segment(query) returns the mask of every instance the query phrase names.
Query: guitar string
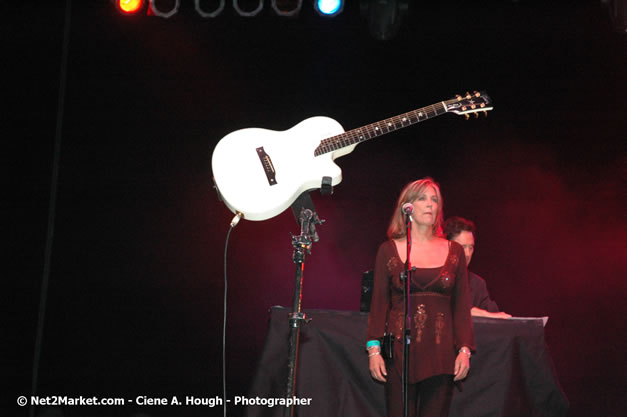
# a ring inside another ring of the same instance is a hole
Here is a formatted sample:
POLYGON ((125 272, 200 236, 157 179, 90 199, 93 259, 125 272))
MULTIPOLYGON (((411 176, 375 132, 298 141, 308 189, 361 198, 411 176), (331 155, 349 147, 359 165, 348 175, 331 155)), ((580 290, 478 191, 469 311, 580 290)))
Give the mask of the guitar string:
MULTIPOLYGON (((351 145, 356 143, 365 141, 389 132, 408 126, 426 119, 420 119, 420 113, 426 113, 427 119, 433 117, 440 115, 439 111, 443 109, 446 113, 446 107, 440 102, 415 110, 364 126, 329 138, 323 139, 315 152, 316 156, 351 145), (362 130, 369 128, 371 133, 368 137, 362 134, 362 130), (401 118, 405 118, 409 121, 409 125, 404 125, 401 118), (412 121, 410 114, 418 115, 412 121), (383 127, 387 131, 381 131, 383 127), (396 125, 400 123, 400 126, 396 125)), ((456 98, 455 99, 445 100, 443 104, 450 105, 459 102, 460 100, 456 98)))

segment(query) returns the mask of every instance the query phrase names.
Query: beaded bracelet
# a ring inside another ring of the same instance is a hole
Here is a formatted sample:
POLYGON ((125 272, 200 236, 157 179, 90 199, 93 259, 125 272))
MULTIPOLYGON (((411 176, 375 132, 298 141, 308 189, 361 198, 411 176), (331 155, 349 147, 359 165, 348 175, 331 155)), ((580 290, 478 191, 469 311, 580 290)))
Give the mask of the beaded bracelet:
POLYGON ((377 356, 375 355, 380 355, 380 351, 376 351, 374 352, 370 353, 369 352, 368 357, 377 356))

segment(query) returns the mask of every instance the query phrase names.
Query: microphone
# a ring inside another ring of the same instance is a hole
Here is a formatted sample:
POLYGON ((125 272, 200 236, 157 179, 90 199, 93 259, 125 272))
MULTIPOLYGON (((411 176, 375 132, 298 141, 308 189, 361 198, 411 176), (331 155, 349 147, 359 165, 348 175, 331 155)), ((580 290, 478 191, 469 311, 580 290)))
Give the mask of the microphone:
POLYGON ((413 214, 413 205, 410 203, 404 203, 402 207, 402 212, 407 215, 409 215, 413 214))

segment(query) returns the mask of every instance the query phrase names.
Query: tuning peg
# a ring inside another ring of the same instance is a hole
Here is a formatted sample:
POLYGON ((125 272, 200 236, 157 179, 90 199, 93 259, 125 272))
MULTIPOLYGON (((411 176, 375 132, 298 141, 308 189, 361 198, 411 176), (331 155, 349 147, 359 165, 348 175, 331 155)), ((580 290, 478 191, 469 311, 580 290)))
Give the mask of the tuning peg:
POLYGON ((467 99, 471 98, 471 96, 469 92, 466 92, 466 97, 467 99))
POLYGON ((471 106, 471 109, 475 109, 476 107, 475 103, 474 105, 473 103, 471 106))
POLYGON ((458 94, 454 97, 456 97, 458 101, 461 101, 462 100, 462 96, 458 94))
POLYGON ((469 120, 470 117, 468 113, 465 113, 464 116, 465 116, 465 120, 469 120))
POLYGON ((479 116, 479 115, 476 111, 474 114, 476 120, 479 116))
POLYGON ((488 111, 483 111, 484 116, 487 118, 488 116, 488 111))
POLYGON ((481 94, 477 91, 474 91, 475 98, 476 97, 480 97, 481 94))

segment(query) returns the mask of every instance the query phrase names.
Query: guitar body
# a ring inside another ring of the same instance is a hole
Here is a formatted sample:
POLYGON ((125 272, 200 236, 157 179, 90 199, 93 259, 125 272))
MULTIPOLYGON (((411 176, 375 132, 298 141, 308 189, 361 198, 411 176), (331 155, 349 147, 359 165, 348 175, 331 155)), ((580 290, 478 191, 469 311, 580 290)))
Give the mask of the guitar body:
POLYGON ((246 220, 264 220, 278 215, 292 204, 301 193, 310 190, 320 188, 323 176, 331 177, 333 187, 342 181, 341 168, 333 162, 335 158, 352 152, 356 144, 317 156, 313 156, 322 139, 344 133, 343 127, 331 118, 318 116, 307 119, 285 131, 276 131, 258 128, 248 128, 233 132, 222 138, 214 150, 212 158, 212 167, 214 179, 222 199, 231 211, 242 213, 246 220))

